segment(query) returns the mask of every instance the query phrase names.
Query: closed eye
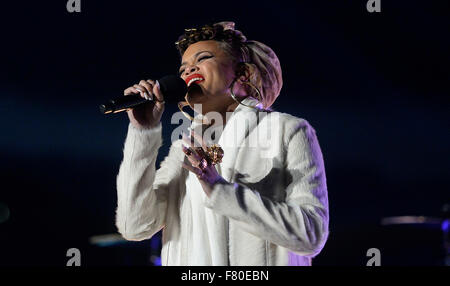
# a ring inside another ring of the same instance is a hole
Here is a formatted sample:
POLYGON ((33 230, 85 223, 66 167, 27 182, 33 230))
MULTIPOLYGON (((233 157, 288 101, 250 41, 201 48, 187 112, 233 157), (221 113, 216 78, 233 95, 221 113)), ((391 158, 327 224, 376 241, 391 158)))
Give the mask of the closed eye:
POLYGON ((198 59, 198 63, 199 62, 205 59, 212 58, 213 56, 208 55, 206 56, 206 55, 201 57, 198 59))
MULTIPOLYGON (((197 60, 197 62, 200 62, 206 59, 212 58, 214 56, 210 55, 206 55, 199 57, 197 60)), ((179 76, 180 76, 184 73, 185 69, 183 69, 179 71, 179 76)))

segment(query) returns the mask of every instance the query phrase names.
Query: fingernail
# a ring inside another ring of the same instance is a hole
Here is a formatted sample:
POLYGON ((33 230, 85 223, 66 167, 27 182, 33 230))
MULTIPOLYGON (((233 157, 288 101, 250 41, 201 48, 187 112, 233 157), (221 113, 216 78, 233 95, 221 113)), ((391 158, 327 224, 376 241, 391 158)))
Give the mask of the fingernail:
POLYGON ((149 100, 149 97, 147 93, 145 91, 143 94, 146 99, 149 100))
POLYGON ((160 89, 160 85, 158 80, 156 80, 156 84, 154 85, 158 88, 156 89, 160 89))

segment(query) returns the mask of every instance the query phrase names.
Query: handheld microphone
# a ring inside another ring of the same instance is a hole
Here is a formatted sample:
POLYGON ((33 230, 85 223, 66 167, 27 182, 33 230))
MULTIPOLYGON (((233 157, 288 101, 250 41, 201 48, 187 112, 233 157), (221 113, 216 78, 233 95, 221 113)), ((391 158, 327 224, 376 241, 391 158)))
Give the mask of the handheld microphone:
MULTIPOLYGON (((165 76, 158 80, 160 87, 161 93, 163 94, 165 102, 175 102, 183 98, 187 91, 187 86, 184 80, 177 76, 173 75, 165 76)), ((100 112, 104 114, 116 113, 121 112, 145 103, 149 101, 155 101, 143 98, 138 94, 129 94, 131 95, 123 96, 112 99, 105 103, 100 105, 100 112)))

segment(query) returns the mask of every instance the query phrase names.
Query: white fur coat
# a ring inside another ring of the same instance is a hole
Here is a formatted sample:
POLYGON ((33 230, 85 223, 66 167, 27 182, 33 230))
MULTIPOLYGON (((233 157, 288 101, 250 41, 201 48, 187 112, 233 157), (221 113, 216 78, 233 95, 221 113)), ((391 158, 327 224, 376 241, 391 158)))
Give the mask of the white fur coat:
MULTIPOLYGON (((180 165, 186 158, 181 149, 181 140, 173 142, 168 155, 157 171, 155 165, 158 149, 162 144, 162 125, 150 130, 138 130, 130 124, 124 146, 124 156, 117 178, 118 206, 116 216, 116 224, 123 237, 129 240, 145 240, 163 228, 162 265, 260 265, 264 266, 311 265, 311 258, 318 254, 327 240, 329 218, 326 180, 322 154, 313 128, 304 120, 290 115, 277 112, 261 114, 254 109, 239 105, 227 123, 218 143, 224 150, 223 162, 217 165, 218 172, 230 184, 216 184, 210 197, 205 196, 197 179, 180 165)), ((243 103, 254 105, 256 101, 248 98, 243 103)))

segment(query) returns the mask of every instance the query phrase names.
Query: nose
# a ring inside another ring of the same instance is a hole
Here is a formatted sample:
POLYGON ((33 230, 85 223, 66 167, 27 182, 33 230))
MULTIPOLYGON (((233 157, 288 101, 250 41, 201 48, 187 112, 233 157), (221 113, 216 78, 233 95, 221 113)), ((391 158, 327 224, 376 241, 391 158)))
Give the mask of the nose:
POLYGON ((194 66, 187 67, 185 73, 186 76, 188 76, 188 75, 197 71, 198 71, 198 67, 194 65, 194 66))

